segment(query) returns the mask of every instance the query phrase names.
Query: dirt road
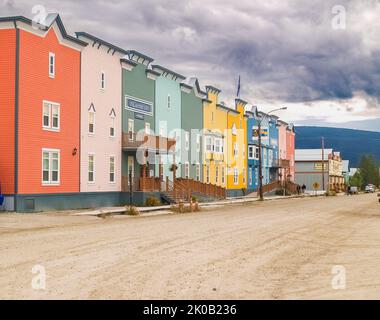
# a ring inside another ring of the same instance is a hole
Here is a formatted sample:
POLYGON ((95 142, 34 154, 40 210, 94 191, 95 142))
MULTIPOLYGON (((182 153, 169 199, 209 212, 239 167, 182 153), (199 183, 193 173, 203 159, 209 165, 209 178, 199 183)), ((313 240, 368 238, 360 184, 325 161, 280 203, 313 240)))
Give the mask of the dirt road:
POLYGON ((151 217, 115 217, 104 219, 92 217, 71 217, 62 215, 0 215, 0 298, 45 299, 67 298, 74 299, 100 299, 104 298, 133 299, 252 299, 325 298, 329 299, 348 298, 380 298, 380 206, 374 195, 309 199, 293 199, 228 207, 200 213, 151 217), (38 291, 31 289, 32 268, 36 265, 44 266, 46 273, 46 290, 38 291), (333 289, 332 282, 334 275, 331 270, 338 265, 340 277, 345 270, 345 289, 333 289))

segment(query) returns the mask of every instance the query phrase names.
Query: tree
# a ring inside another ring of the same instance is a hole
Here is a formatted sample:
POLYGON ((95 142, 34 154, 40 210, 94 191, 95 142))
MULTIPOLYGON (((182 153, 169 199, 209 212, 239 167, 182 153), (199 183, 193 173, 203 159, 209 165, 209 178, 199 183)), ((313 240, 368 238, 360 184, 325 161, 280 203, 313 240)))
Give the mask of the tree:
POLYGON ((352 186, 361 187, 365 184, 362 176, 360 172, 360 170, 358 170, 350 179, 350 180, 349 184, 352 186))
POLYGON ((363 187, 368 184, 373 184, 377 186, 380 184, 379 167, 375 159, 372 155, 363 155, 360 161, 359 168, 360 172, 360 176, 361 176, 363 181, 361 186, 363 187))

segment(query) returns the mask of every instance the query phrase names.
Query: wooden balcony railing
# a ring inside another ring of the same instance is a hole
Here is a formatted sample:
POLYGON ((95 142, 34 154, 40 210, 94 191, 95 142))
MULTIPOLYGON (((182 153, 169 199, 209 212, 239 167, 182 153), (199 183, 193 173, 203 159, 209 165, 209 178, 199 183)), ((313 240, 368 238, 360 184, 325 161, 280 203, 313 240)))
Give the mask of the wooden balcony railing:
POLYGON ((176 140, 164 137, 145 134, 127 133, 123 133, 122 138, 122 145, 123 149, 136 149, 144 145, 145 148, 150 150, 163 151, 167 152, 175 146, 176 140))

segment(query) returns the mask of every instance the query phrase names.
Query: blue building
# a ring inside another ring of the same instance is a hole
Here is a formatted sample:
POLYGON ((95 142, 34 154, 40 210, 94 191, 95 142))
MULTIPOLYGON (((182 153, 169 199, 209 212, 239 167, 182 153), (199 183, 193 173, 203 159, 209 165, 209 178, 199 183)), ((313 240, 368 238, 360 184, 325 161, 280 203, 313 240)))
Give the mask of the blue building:
POLYGON ((256 108, 245 113, 248 115, 247 124, 248 164, 247 177, 247 188, 249 193, 257 190, 259 186, 259 154, 258 129, 259 119, 261 119, 262 168, 263 180, 264 185, 269 184, 278 180, 279 158, 279 147, 278 143, 279 137, 279 131, 277 125, 277 117, 268 115, 262 112, 258 112, 256 108))

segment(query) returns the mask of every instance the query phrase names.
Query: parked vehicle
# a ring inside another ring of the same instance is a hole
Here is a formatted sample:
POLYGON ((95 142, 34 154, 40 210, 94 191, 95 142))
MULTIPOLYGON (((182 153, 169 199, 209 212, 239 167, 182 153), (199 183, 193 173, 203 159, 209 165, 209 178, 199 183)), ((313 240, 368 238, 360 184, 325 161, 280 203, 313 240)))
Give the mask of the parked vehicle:
POLYGON ((4 201, 4 196, 2 195, 1 188, 1 182, 0 184, 0 206, 2 206, 4 201))
POLYGON ((351 186, 349 189, 349 194, 351 195, 355 195, 359 193, 359 191, 358 187, 354 186, 351 186))
POLYGON ((374 193, 375 191, 375 186, 373 185, 367 185, 365 188, 365 193, 374 193))

